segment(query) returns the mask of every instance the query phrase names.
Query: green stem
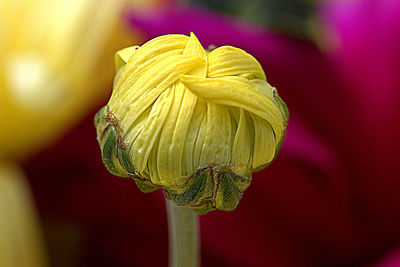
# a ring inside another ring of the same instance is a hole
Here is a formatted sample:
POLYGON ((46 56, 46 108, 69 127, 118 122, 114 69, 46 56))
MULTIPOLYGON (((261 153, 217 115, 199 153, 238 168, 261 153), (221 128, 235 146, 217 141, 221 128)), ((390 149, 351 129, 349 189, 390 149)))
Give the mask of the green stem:
POLYGON ((194 213, 190 207, 177 206, 172 200, 166 200, 167 205, 169 236, 169 267, 200 267, 199 254, 199 236, 198 215, 194 213))

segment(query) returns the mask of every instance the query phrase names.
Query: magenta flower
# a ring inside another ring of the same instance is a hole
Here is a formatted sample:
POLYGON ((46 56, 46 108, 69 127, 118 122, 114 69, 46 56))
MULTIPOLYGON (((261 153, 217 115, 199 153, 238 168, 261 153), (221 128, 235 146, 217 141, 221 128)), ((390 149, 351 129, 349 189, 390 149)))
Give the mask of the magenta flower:
MULTIPOLYGON (((349 3, 345 1, 323 5, 320 10, 324 49, 320 50, 312 43, 283 36, 209 11, 193 9, 164 9, 152 14, 129 13, 129 21, 150 38, 161 34, 194 32, 205 46, 229 44, 240 47, 254 55, 262 64, 269 81, 276 86, 290 109, 290 120, 284 145, 275 163, 265 170, 254 175, 253 182, 237 209, 230 213, 214 212, 202 217, 202 257, 204 266, 357 266, 370 265, 376 267, 400 265, 398 254, 388 252, 400 242, 400 178, 400 143, 398 139, 400 133, 400 1, 386 1, 360 0, 349 3), (389 258, 380 260, 387 254, 389 258)), ((95 140, 89 120, 53 148, 43 153, 26 164, 27 173, 31 175, 39 206, 44 216, 71 221, 90 231, 85 240, 87 249, 82 252, 86 265, 95 265, 99 262, 123 266, 163 266, 167 261, 167 240, 161 193, 145 195, 139 193, 132 182, 128 180, 117 182, 109 176, 98 161, 96 142, 84 141, 77 149, 83 153, 66 153, 77 140, 95 140), (48 166, 51 161, 55 173, 69 166, 64 179, 51 179, 40 174, 40 164, 48 166), (71 169, 71 162, 86 168, 84 175, 71 169)))

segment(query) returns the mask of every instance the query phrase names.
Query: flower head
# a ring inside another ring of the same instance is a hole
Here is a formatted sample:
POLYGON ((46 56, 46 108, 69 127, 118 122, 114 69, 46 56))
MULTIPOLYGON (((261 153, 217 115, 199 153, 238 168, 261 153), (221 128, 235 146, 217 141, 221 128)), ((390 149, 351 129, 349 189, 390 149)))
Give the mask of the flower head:
POLYGON ((279 97, 275 88, 268 84, 262 67, 256 59, 241 49, 229 46, 222 46, 210 52, 205 51, 193 33, 189 37, 184 35, 165 35, 154 39, 139 47, 131 47, 118 52, 116 58, 117 75, 113 93, 107 106, 100 110, 95 119, 98 139, 102 152, 103 161, 109 171, 118 176, 133 177, 142 191, 151 191, 160 187, 166 192, 166 196, 172 199, 179 205, 190 205, 199 213, 204 213, 214 209, 231 210, 236 207, 245 189, 250 185, 252 172, 268 165, 274 158, 284 137, 288 116, 286 106, 279 97))

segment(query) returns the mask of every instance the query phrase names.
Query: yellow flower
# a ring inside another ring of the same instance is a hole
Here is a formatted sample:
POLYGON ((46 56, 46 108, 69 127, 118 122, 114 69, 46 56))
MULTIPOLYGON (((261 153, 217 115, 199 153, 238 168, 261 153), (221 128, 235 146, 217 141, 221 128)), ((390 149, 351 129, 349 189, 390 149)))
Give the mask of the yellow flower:
POLYGON ((0 252, 1 266, 36 267, 44 267, 49 266, 46 253, 38 216, 35 209, 28 182, 27 182, 22 170, 17 164, 5 161, 0 161, 0 252))
POLYGON ((231 210, 236 207, 245 189, 250 185, 252 172, 268 165, 275 157, 284 137, 288 116, 286 107, 274 88, 267 82, 263 69, 255 58, 241 49, 229 46, 222 46, 210 52, 205 51, 193 33, 189 37, 184 35, 167 35, 156 38, 139 47, 133 47, 122 50, 116 54, 117 75, 113 92, 108 104, 96 115, 97 138, 101 147, 103 160, 109 171, 118 176, 133 177, 142 191, 151 191, 161 186, 167 197, 174 200, 178 205, 192 206, 198 213, 205 213, 214 209, 231 210))
POLYGON ((107 63, 111 59, 115 50, 125 46, 138 38, 127 34, 122 25, 121 13, 128 0, 44 0, 40 1, 24 0, 0 0, 0 100, 0 158, 15 159, 23 158, 52 141, 75 123, 108 93, 103 87, 113 78, 113 68, 107 63))

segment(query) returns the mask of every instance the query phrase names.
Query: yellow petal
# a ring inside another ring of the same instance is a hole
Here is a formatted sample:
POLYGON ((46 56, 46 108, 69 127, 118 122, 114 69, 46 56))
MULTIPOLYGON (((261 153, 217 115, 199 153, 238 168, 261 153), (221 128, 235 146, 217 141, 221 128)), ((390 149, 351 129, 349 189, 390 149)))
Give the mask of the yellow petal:
POLYGON ((139 66, 131 72, 127 78, 129 81, 129 83, 122 85, 124 82, 120 78, 121 76, 126 75, 127 71, 125 67, 118 70, 123 73, 117 73, 116 77, 117 81, 115 83, 110 102, 114 101, 114 99, 123 98, 127 96, 128 91, 135 81, 136 81, 142 76, 150 69, 154 68, 164 60, 172 56, 181 55, 184 49, 174 49, 176 50, 171 50, 164 53, 158 55, 146 61, 140 66, 139 66))
POLYGON ((155 143, 159 137, 159 134, 162 128, 171 107, 174 97, 174 92, 172 89, 168 89, 163 92, 157 100, 152 107, 150 112, 146 119, 146 122, 144 122, 140 134, 133 143, 131 149, 131 154, 136 156, 133 159, 135 165, 139 172, 143 171, 147 165, 147 161, 151 151, 155 143))
POLYGON ((174 173, 174 177, 179 177, 186 176, 184 174, 188 175, 192 174, 193 169, 188 170, 186 165, 184 166, 183 158, 190 157, 191 159, 192 153, 187 154, 183 154, 185 143, 187 142, 186 138, 189 130, 190 124, 194 110, 196 106, 197 98, 193 93, 188 90, 184 88, 183 84, 179 83, 177 85, 178 88, 182 88, 184 94, 180 108, 178 112, 174 130, 173 129, 172 135, 171 144, 169 144, 169 151, 168 155, 169 161, 168 165, 172 173, 174 173))
POLYGON ((236 167, 239 171, 247 169, 251 164, 250 164, 252 148, 253 148, 251 134, 246 117, 245 112, 242 108, 233 113, 237 124, 237 128, 234 140, 232 147, 232 165, 236 167))
POLYGON ((142 68, 146 68, 146 62, 150 61, 154 58, 162 54, 170 52, 172 50, 183 50, 189 38, 184 35, 171 34, 173 35, 166 35, 155 38, 146 43, 140 47, 139 51, 136 52, 133 57, 130 58, 129 63, 126 67, 126 70, 122 76, 121 74, 121 83, 124 83, 126 79, 138 69, 142 68))
POLYGON ((137 46, 131 46, 120 50, 116 52, 115 57, 115 69, 117 73, 121 68, 125 66, 130 58, 135 52, 140 47, 136 45, 137 46))
POLYGON ((218 78, 203 78, 187 75, 180 76, 180 81, 184 83, 186 87, 199 97, 213 103, 231 106, 241 108, 256 115, 270 123, 278 140, 280 140, 284 130, 283 120, 282 115, 277 108, 275 103, 268 99, 259 95, 256 92, 247 79, 233 76, 218 78))
MULTIPOLYGON (((126 97, 111 98, 109 105, 112 111, 117 117, 121 119, 121 126, 125 134, 128 133, 138 116, 152 104, 162 92, 168 88, 177 80, 179 75, 187 72, 193 68, 198 64, 201 63, 197 57, 189 57, 181 55, 173 56, 166 59, 147 71, 135 81, 136 80, 128 80, 124 83, 118 83, 115 90, 126 90, 126 97)), ((121 76, 127 71, 128 64, 121 76)))
POLYGON ((276 144, 273 130, 270 124, 266 121, 257 116, 251 114, 251 119, 253 120, 254 130, 254 148, 253 153, 252 168, 255 169, 260 166, 264 165, 272 160, 275 154, 275 150, 276 144))
MULTIPOLYGON (((196 103, 189 125, 184 146, 183 156, 182 161, 183 175, 186 176, 191 175, 199 166, 198 164, 200 156, 201 150, 201 143, 203 145, 204 135, 200 134, 201 130, 201 126, 206 115, 207 108, 207 104, 202 100, 197 98, 196 103)), ((188 89, 187 92, 192 94, 188 89)))
POLYGON ((182 154, 183 146, 184 145, 180 146, 180 143, 176 144, 172 143, 175 134, 179 134, 186 135, 185 131, 181 133, 176 133, 176 125, 182 103, 185 93, 185 89, 182 84, 177 84, 173 86, 174 96, 173 103, 163 127, 160 138, 157 157, 158 171, 159 177, 162 183, 167 184, 172 184, 177 178, 181 177, 181 158, 182 154), (174 151, 178 153, 172 154, 171 152, 174 151))
POLYGON ((209 65, 208 74, 207 76, 211 78, 222 77, 227 76, 240 75, 266 80, 265 74, 259 62, 252 56, 241 49, 230 46, 222 46, 210 52, 208 56, 209 65))
POLYGON ((231 148, 231 121, 229 115, 229 111, 225 108, 219 105, 212 103, 207 103, 207 120, 206 133, 203 145, 199 162, 199 167, 205 167, 211 163, 214 163, 220 165, 224 165, 229 164, 230 160, 231 148))
POLYGON ((202 64, 191 70, 188 74, 195 75, 199 77, 206 77, 207 73, 208 61, 207 53, 201 45, 194 33, 191 33, 188 41, 186 45, 185 49, 183 53, 185 55, 198 56, 203 62, 202 64))

